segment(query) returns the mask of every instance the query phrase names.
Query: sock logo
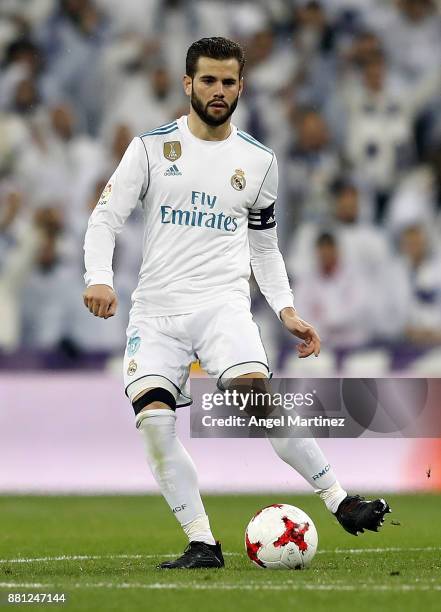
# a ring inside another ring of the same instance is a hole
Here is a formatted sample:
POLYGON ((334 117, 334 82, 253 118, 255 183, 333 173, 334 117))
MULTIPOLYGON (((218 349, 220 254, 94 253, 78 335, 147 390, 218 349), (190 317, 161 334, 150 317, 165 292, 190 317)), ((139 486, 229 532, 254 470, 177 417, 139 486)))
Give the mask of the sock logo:
POLYGON ((323 476, 329 471, 331 467, 330 464, 327 464, 321 471, 314 475, 312 477, 313 480, 316 480, 323 476))
POLYGON ((172 510, 173 513, 177 513, 183 510, 187 507, 187 504, 183 504, 179 506, 177 506, 174 508, 172 510))

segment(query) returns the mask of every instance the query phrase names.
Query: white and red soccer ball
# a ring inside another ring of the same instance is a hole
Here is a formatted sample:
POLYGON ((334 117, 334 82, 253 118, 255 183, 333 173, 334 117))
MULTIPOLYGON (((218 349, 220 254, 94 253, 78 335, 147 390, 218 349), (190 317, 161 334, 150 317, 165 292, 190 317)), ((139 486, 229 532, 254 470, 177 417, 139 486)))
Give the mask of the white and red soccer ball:
POLYGON ((318 535, 314 524, 310 517, 299 508, 285 504, 273 504, 257 512, 248 524, 245 534, 245 544, 248 555, 252 562, 262 568, 277 569, 302 569, 308 566, 315 555, 318 544, 318 535))

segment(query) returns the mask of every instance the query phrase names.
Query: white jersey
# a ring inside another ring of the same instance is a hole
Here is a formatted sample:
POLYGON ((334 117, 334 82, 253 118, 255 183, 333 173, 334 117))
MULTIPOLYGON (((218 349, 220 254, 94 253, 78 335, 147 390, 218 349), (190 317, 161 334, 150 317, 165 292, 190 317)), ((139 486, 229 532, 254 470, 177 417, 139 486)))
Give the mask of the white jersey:
MULTIPOLYGON (((273 152, 250 136, 233 126, 229 137, 221 141, 206 141, 195 137, 188 128, 187 116, 134 138, 105 189, 90 219, 85 241, 86 285, 103 284, 113 286, 112 258, 116 234, 120 231, 126 218, 140 200, 144 211, 145 225, 142 263, 138 285, 132 296, 133 305, 147 316, 160 316, 190 313, 200 308, 239 297, 249 300, 250 248, 249 234, 267 235, 261 246, 273 257, 274 253, 274 239, 277 248, 274 212, 278 179, 276 158, 273 152)), ((256 279, 271 305, 277 313, 285 306, 292 306, 292 296, 281 256, 276 247, 278 261, 268 273, 261 261, 256 264, 256 279)))

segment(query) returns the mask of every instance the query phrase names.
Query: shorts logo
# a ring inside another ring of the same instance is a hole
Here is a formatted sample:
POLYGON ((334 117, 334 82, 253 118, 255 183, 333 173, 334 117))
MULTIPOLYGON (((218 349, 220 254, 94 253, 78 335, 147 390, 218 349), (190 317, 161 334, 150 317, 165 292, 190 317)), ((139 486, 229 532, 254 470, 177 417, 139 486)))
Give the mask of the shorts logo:
POLYGON ((170 141, 164 143, 163 148, 163 153, 165 158, 173 162, 180 158, 182 153, 181 144, 179 141, 170 141))
POLYGON ((130 376, 134 375, 138 367, 136 362, 133 358, 129 363, 127 371, 127 375, 130 376))
POLYGON ((109 182, 104 189, 99 199, 98 204, 99 205, 103 205, 107 203, 111 195, 112 190, 112 186, 109 182))
POLYGON ((231 178, 231 183, 232 187, 236 190, 241 191, 245 188, 246 184, 245 173, 242 169, 235 169, 235 172, 231 178))
POLYGON ((127 346, 127 353, 128 357, 132 357, 138 350, 140 346, 141 342, 141 338, 138 336, 133 336, 129 338, 127 346))

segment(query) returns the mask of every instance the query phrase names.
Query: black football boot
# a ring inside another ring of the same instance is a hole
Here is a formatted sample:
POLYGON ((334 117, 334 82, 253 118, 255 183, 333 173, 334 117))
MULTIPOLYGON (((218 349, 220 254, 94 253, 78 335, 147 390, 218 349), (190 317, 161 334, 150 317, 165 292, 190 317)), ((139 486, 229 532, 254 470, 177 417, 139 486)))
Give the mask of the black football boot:
POLYGON ((157 566, 158 569, 186 569, 209 568, 220 568, 224 567, 224 559, 222 553, 221 546, 219 542, 214 545, 209 545, 203 542, 193 541, 189 543, 182 556, 172 561, 165 561, 157 566))
POLYGON ((335 515, 337 519, 346 531, 356 536, 359 532, 363 533, 365 529, 372 531, 377 531, 384 521, 384 515, 391 512, 390 507, 384 499, 377 499, 373 501, 368 501, 356 494, 355 496, 348 496, 340 503, 335 515))

